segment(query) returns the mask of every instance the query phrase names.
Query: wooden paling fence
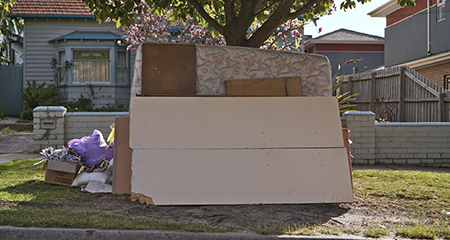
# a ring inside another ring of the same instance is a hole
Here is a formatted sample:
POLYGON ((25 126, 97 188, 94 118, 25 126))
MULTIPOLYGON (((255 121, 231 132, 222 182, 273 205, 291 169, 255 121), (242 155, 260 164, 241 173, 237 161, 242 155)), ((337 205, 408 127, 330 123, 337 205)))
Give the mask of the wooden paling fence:
POLYGON ((375 113, 377 120, 381 121, 398 122, 442 122, 449 121, 449 117, 450 99, 446 99, 446 92, 443 88, 426 78, 407 66, 400 66, 375 71, 343 76, 338 81, 344 83, 338 91, 338 93, 343 93, 348 91, 359 94, 352 103, 358 105, 353 109, 361 111, 371 111, 375 113))

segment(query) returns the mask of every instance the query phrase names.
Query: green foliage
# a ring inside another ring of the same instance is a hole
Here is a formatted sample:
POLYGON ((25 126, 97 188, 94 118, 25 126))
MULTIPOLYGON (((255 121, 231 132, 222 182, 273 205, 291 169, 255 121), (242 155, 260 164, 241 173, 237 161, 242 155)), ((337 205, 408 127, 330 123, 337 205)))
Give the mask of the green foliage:
MULTIPOLYGON (((182 0, 144 0, 153 11, 161 14, 169 9, 173 9, 169 16, 174 19, 180 19, 185 21, 190 17, 199 22, 206 21, 211 29, 224 36, 228 45, 244 46, 251 47, 260 47, 275 31, 282 24, 289 20, 302 16, 305 22, 312 20, 329 13, 334 9, 334 0, 304 0, 282 1, 278 0, 246 1, 241 0, 229 1, 182 0), (247 38, 247 31, 251 25, 259 22, 260 28, 253 34, 247 38)), ((146 7, 141 4, 141 0, 128 0, 124 5, 122 0, 99 1, 97 0, 83 0, 94 13, 95 18, 99 21, 105 21, 109 19, 117 23, 117 27, 122 25, 129 26, 135 24, 134 18, 140 14, 147 11, 146 7)), ((341 9, 346 9, 356 7, 356 2, 365 3, 371 0, 347 0, 341 4, 341 9)), ((403 6, 414 5, 414 0, 398 0, 403 6)))
POLYGON ((23 21, 20 19, 16 20, 8 17, 10 15, 12 8, 16 1, 17 0, 1 0, 0 3, 0 36, 5 36, 5 39, 1 37, 0 38, 0 67, 1 69, 1 64, 9 64, 9 62, 5 55, 8 48, 7 45, 9 44, 6 40, 6 38, 12 36, 13 32, 10 30, 13 29, 16 25, 20 31, 21 30, 23 25, 23 21))
MULTIPOLYGON (((350 110, 352 108, 356 106, 357 105, 351 104, 351 102, 356 100, 356 97, 360 94, 356 93, 352 94, 351 95, 349 91, 344 93, 337 96, 338 101, 339 105, 339 109, 340 113, 343 113, 350 110)), ((332 82, 333 83, 332 90, 333 93, 337 91, 342 85, 343 83, 339 82, 341 76, 337 76, 340 72, 347 64, 356 62, 362 60, 360 59, 353 59, 345 62, 338 70, 333 77, 332 82)))
POLYGON ((28 108, 29 108, 33 109, 39 105, 44 103, 48 103, 57 99, 60 95, 58 87, 54 85, 50 85, 47 87, 45 87, 46 83, 45 82, 41 84, 38 86, 35 80, 30 83, 30 81, 27 81, 27 86, 26 88, 21 90, 22 99, 26 102, 27 109, 28 108))
POLYGON ((63 105, 67 110, 69 112, 92 112, 95 106, 91 98, 87 97, 83 97, 85 96, 82 94, 79 96, 81 97, 76 100, 63 104, 63 105))
POLYGON ((8 127, 1 129, 0 134, 10 134, 25 133, 31 133, 28 131, 17 131, 8 127))
POLYGON ((29 108, 26 109, 20 113, 19 118, 20 116, 20 123, 28 123, 33 122, 33 109, 29 108))
POLYGON ((96 109, 96 111, 101 112, 124 112, 128 111, 127 109, 123 107, 119 107, 111 103, 106 104, 108 105, 101 107, 103 108, 96 109))
POLYGON ((3 109, 4 105, 0 102, 0 119, 4 118, 4 113, 3 109))

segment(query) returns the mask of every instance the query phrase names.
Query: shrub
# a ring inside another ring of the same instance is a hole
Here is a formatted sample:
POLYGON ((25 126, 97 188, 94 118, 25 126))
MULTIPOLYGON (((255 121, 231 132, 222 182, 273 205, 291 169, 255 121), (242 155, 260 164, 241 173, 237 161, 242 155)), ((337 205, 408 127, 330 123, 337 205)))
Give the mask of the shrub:
POLYGON ((29 108, 33 109, 39 105, 43 103, 47 103, 56 100, 59 96, 60 95, 58 87, 54 85, 50 85, 47 87, 45 87, 46 83, 45 82, 38 86, 35 80, 31 82, 27 81, 27 87, 22 90, 21 91, 22 98, 26 103, 27 108, 29 108))
POLYGON ((23 123, 28 123, 33 122, 33 109, 29 108, 26 109, 19 114, 20 118, 18 122, 23 123))
POLYGON ((81 93, 80 97, 76 101, 72 101, 64 104, 63 105, 67 110, 69 112, 89 112, 93 111, 95 105, 94 105, 92 100, 93 99, 89 98, 84 97, 81 93))

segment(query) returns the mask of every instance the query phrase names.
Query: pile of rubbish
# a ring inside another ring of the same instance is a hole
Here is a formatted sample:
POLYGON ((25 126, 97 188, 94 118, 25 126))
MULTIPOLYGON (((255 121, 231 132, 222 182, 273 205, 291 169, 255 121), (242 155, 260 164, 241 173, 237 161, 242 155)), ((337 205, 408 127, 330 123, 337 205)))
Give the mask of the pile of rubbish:
POLYGON ((105 141, 102 134, 98 129, 93 131, 92 135, 83 137, 79 139, 73 139, 68 142, 68 148, 64 147, 61 149, 54 149, 50 147, 43 149, 40 153, 45 159, 37 164, 47 161, 55 161, 70 164, 76 164, 82 167, 82 170, 79 174, 75 173, 76 176, 71 185, 73 187, 81 187, 82 191, 91 192, 112 192, 112 171, 114 151, 113 149, 114 137, 114 123, 111 127, 112 131, 109 137, 108 136, 109 146, 105 141))

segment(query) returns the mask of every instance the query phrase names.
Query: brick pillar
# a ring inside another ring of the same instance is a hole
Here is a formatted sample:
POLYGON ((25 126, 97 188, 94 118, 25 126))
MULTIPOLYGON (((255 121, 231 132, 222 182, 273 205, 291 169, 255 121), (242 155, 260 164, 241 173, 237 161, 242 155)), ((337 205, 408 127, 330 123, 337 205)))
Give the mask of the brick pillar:
POLYGON ((347 125, 347 127, 350 131, 349 137, 352 142, 351 146, 351 150, 353 157, 352 164, 375 164, 376 157, 375 156, 375 114, 369 111, 363 112, 347 112, 343 114, 347 125))
POLYGON ((65 121, 64 117, 66 112, 66 108, 59 106, 38 106, 33 111, 34 122, 33 127, 33 136, 36 146, 39 150, 48 147, 52 147, 55 149, 60 148, 67 143, 64 142, 65 128, 65 121))

